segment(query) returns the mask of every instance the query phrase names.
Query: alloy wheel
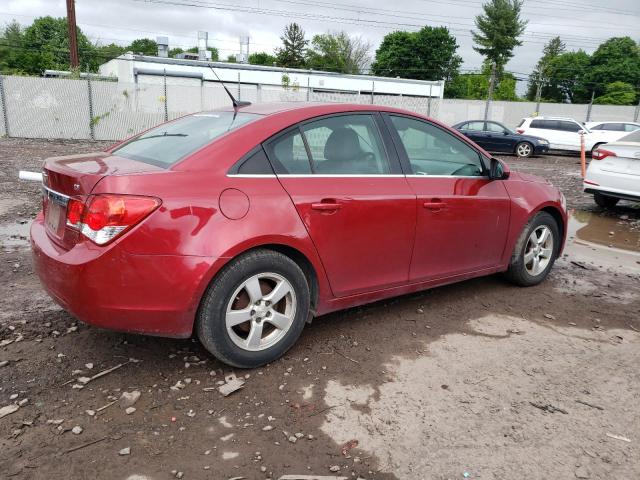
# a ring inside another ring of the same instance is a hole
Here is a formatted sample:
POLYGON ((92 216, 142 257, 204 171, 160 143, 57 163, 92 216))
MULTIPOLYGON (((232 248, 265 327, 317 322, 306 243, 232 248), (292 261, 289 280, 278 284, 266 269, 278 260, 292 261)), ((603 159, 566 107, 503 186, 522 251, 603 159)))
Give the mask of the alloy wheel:
POLYGON ((518 156, 523 157, 528 157, 531 153, 532 149, 530 145, 527 143, 522 143, 517 146, 517 152, 518 156))
POLYGON ((527 240, 524 257, 524 262, 527 272, 532 276, 537 276, 543 272, 547 267, 552 258, 553 254, 554 241, 553 234, 550 228, 545 225, 541 225, 532 231, 527 240))
POLYGON ((292 284, 284 277, 275 273, 268 272, 255 275, 244 281, 235 291, 228 303, 225 317, 226 329, 232 341, 239 347, 248 351, 260 351, 275 345, 284 337, 294 321, 296 312, 296 296, 292 284))

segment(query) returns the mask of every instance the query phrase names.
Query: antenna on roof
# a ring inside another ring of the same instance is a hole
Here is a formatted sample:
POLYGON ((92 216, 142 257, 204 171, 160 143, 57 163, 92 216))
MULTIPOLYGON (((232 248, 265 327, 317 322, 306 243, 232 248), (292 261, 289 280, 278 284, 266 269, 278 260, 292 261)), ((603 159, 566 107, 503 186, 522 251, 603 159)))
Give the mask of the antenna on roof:
POLYGON ((235 98, 217 74, 211 65, 208 65, 211 70, 223 87, 227 94, 230 98, 232 102, 234 110, 236 110, 241 107, 251 105, 251 102, 247 101, 236 100, 235 98))

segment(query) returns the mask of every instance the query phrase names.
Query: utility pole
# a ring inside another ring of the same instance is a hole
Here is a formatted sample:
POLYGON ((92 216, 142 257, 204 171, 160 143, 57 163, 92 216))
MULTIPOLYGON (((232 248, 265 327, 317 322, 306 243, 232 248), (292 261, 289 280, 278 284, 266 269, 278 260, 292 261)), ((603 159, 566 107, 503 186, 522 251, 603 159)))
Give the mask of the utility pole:
POLYGON ((536 97, 536 115, 539 116, 540 114, 541 91, 541 82, 539 76, 537 80, 536 97))
POLYGON ((638 103, 636 106, 634 114, 634 122, 637 122, 638 120, 639 115, 640 111, 640 99, 638 103))
POLYGON ((586 122, 589 122, 590 120, 592 107, 594 100, 595 94, 595 90, 592 90, 592 94, 590 102, 588 106, 587 114, 586 118, 586 122))
POLYGON ((492 64, 491 76, 490 79, 488 95, 485 108, 484 118, 485 122, 488 119, 489 109, 492 100, 493 92, 495 85, 496 69, 496 65, 495 60, 492 64))
POLYGON ((69 41, 70 57, 71 68, 77 68, 79 64, 77 42, 76 21, 75 10, 75 0, 66 0, 69 41))

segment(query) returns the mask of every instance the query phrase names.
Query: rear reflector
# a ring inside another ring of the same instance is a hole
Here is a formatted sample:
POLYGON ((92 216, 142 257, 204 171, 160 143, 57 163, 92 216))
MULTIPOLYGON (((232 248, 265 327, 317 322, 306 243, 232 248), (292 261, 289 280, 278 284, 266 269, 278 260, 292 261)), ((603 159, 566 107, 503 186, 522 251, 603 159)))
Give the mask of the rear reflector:
POLYGON ((597 186, 599 186, 599 184, 595 182, 587 180, 583 180, 583 183, 586 184, 597 186))
POLYGON ((617 155, 613 152, 605 149, 599 148, 592 152, 592 159, 597 160, 602 160, 607 157, 611 156, 612 157, 616 157, 617 155))
POLYGON ((101 194, 89 196, 85 204, 75 199, 70 200, 67 209, 67 226, 77 230, 98 245, 104 245, 140 222, 162 204, 159 199, 152 197, 133 196, 129 195, 101 194))

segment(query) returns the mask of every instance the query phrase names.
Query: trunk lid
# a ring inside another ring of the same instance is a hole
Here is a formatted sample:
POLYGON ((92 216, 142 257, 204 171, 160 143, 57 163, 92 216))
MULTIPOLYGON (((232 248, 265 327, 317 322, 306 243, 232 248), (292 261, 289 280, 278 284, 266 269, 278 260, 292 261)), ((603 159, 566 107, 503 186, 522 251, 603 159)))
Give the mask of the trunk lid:
POLYGON ((49 236, 62 247, 68 249, 77 243, 79 239, 79 232, 66 226, 67 207, 70 200, 75 199, 84 202, 99 181, 109 175, 124 175, 133 173, 154 172, 165 171, 160 167, 113 155, 107 152, 88 153, 46 158, 43 168, 43 207, 46 230, 49 236))
POLYGON ((609 156, 602 160, 601 170, 616 173, 640 176, 640 144, 633 142, 615 142, 617 143, 605 144, 600 148, 614 152, 617 156, 609 156))

